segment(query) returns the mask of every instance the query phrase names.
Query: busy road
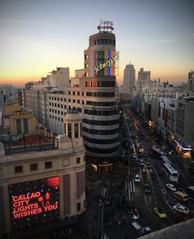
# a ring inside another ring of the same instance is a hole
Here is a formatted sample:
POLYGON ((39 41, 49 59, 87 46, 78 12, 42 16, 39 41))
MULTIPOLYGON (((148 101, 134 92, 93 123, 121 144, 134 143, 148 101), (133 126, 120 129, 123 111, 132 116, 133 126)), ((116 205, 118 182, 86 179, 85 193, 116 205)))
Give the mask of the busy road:
POLYGON ((177 154, 167 143, 164 150, 164 141, 152 132, 145 124, 142 120, 128 109, 123 111, 120 122, 120 133, 119 137, 120 143, 120 150, 118 159, 114 162, 112 171, 96 174, 90 171, 90 164, 87 165, 87 210, 86 215, 80 225, 80 232, 85 233, 83 238, 112 239, 134 239, 140 236, 169 226, 193 217, 194 213, 194 208, 193 195, 188 195, 187 190, 188 186, 192 185, 192 178, 188 169, 193 167, 190 163, 180 161, 177 154), (170 165, 173 175, 169 176, 164 169, 164 164, 170 165), (187 197, 182 200, 183 195, 187 197))
MULTIPOLYGON (((166 145, 166 152, 162 151, 161 142, 158 142, 157 137, 153 136, 149 129, 144 127, 143 123, 129 110, 123 114, 123 131, 125 151, 125 155, 128 155, 129 165, 130 165, 132 174, 130 179, 135 186, 133 190, 135 204, 139 211, 141 212, 137 220, 140 225, 146 223, 153 230, 157 230, 159 229, 187 219, 193 217, 194 207, 192 195, 189 199, 184 201, 179 197, 175 197, 177 192, 185 193, 187 196, 187 186, 191 185, 191 181, 189 179, 189 175, 185 174, 183 163, 178 158, 178 156, 176 161, 176 155, 169 146, 166 145), (163 158, 168 161, 168 165, 172 166, 177 169, 177 181, 174 182, 175 186, 172 183, 164 170, 164 164, 163 158), (156 151, 152 150, 153 145, 161 151, 161 154, 156 151), (173 185, 175 190, 167 187, 169 185, 173 185), (135 179, 139 177, 139 181, 135 179)), ((137 229, 137 233, 140 233, 137 229)))

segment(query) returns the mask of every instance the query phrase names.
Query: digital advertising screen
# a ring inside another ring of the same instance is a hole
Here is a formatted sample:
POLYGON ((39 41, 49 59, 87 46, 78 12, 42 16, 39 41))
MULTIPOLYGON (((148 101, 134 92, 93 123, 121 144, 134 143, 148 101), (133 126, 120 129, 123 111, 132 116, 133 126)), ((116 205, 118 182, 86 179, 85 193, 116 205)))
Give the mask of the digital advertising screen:
POLYGON ((19 183, 9 185, 9 194, 10 210, 11 224, 12 230, 15 230, 34 225, 49 222, 54 221, 60 218, 59 197, 59 193, 60 177, 51 177, 47 178, 19 183))
POLYGON ((118 68, 119 54, 118 52, 113 50, 108 50, 110 51, 96 51, 96 62, 95 71, 96 75, 109 76, 113 76, 118 75, 118 68))

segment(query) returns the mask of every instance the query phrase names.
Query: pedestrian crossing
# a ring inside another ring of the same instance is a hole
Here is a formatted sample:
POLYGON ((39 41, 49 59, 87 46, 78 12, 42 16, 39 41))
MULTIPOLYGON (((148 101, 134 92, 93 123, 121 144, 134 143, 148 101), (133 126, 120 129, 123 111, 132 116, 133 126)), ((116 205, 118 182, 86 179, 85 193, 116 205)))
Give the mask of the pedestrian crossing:
POLYGON ((98 185, 102 183, 104 181, 101 180, 99 180, 93 183, 96 185, 98 185))

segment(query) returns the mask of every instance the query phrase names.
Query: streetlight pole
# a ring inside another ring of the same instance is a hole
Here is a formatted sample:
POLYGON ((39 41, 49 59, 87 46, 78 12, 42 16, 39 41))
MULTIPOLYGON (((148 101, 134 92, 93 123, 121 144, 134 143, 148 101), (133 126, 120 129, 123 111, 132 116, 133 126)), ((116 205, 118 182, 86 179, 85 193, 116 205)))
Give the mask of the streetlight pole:
POLYGON ((103 223, 104 219, 104 203, 102 200, 102 209, 101 222, 101 230, 102 234, 101 239, 104 239, 104 227, 103 223))
POLYGON ((164 132, 163 145, 163 149, 165 152, 165 143, 166 131, 166 127, 164 125, 164 132))

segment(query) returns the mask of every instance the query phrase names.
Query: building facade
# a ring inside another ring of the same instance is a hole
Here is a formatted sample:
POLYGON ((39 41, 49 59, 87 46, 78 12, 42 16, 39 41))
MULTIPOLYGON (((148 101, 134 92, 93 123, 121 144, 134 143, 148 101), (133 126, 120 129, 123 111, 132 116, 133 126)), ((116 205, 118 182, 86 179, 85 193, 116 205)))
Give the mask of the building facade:
POLYGON ((123 92, 121 93, 128 94, 129 94, 132 99, 133 95, 133 90, 135 86, 135 69, 133 65, 131 64, 128 65, 127 64, 124 70, 123 87, 123 92))
POLYGON ((118 152, 118 147, 119 123, 118 106, 116 98, 116 90, 115 63, 118 58, 118 54, 116 51, 116 41, 115 36, 112 32, 113 29, 112 22, 102 22, 98 27, 99 31, 98 33, 90 36, 88 49, 84 52, 85 80, 86 104, 84 105, 83 124, 83 137, 88 157, 98 161, 104 161, 109 160, 117 156, 118 152))
POLYGON ((46 230, 48 230, 49 224, 52 228, 62 222, 65 227, 65 219, 69 219, 66 221, 71 224, 71 219, 76 217, 85 211, 85 150, 83 144, 81 124, 81 118, 79 114, 75 113, 71 113, 66 115, 64 119, 66 135, 60 135, 55 138, 53 143, 48 139, 38 137, 38 141, 41 148, 40 151, 34 136, 29 144, 26 142, 23 152, 20 144, 13 149, 9 148, 10 152, 6 151, 1 143, 0 154, 1 159, 0 166, 0 211, 2 216, 0 218, 0 231, 3 233, 11 233, 15 235, 20 231, 28 233, 33 231, 35 225, 35 231, 39 232, 44 224, 47 224, 46 230))

